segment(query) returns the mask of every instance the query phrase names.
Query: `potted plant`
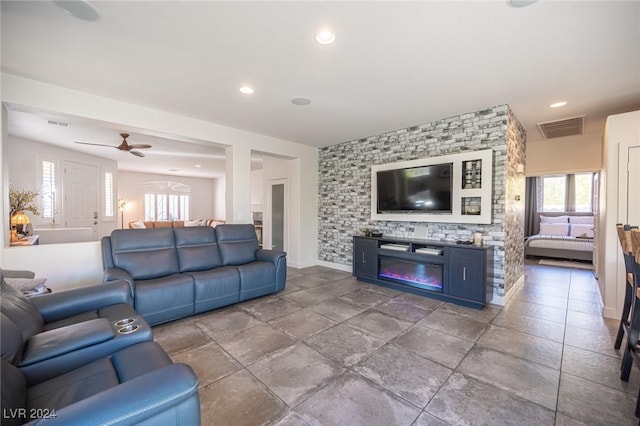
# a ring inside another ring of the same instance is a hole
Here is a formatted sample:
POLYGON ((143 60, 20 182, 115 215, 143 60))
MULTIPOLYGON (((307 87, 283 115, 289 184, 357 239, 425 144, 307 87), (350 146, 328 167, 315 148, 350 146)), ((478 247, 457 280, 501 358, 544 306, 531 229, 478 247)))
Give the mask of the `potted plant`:
POLYGON ((371 229, 367 227, 363 228, 364 235, 367 237, 370 237, 371 235, 371 229))
POLYGON ((17 190, 10 186, 9 192, 10 212, 9 218, 13 217, 16 213, 29 211, 36 216, 41 215, 36 204, 36 199, 39 193, 28 190, 17 190))

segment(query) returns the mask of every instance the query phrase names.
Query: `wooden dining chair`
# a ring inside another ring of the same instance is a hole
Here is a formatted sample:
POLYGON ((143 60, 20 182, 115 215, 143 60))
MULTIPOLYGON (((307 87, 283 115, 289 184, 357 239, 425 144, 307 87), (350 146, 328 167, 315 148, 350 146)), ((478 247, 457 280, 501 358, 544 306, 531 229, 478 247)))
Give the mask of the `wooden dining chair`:
MULTIPOLYGON (((639 286, 640 282, 640 229, 630 229, 633 258, 633 272, 634 286, 636 290, 634 293, 628 332, 628 336, 624 351, 621 372, 621 380, 628 381, 632 366, 635 364, 640 368, 640 348, 639 344, 640 330, 640 290, 639 286)), ((636 405, 636 417, 640 417, 640 389, 636 405)))
POLYGON ((625 295, 622 313, 617 335, 614 346, 616 350, 620 349, 624 336, 628 335, 630 314, 635 292, 633 278, 633 260, 631 234, 631 227, 628 225, 616 224, 616 228, 618 236, 624 259, 625 269, 625 295))

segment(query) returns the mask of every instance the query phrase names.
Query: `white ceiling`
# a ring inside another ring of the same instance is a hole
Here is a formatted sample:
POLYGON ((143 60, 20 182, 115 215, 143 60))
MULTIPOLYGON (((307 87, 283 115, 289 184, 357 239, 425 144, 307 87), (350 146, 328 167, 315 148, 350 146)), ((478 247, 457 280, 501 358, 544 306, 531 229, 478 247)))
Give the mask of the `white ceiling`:
MULTIPOLYGON (((602 132, 605 116, 640 108, 640 2, 582 1, 541 1, 524 8, 508 8, 506 1, 408 2, 187 2, 183 1, 139 2, 91 2, 102 17, 97 23, 74 19, 51 2, 1 1, 2 71, 17 75, 309 145, 321 147, 505 103, 509 105, 528 131, 528 142, 541 140, 535 123, 587 114, 586 133, 602 132), (329 26, 336 34, 336 44, 322 47, 313 40, 317 30, 329 26), (309 106, 294 106, 289 100, 300 95, 313 100, 309 106), (238 87, 249 83, 256 89, 253 96, 240 95, 238 87), (558 109, 549 108, 550 102, 566 100, 569 105, 558 109)), ((132 132, 131 143, 150 143, 155 147, 145 152, 187 152, 186 147, 160 140, 151 142, 131 129, 90 129, 97 123, 83 123, 73 140, 118 144, 120 131, 132 132)), ((13 126, 13 132, 39 132, 39 138, 47 138, 45 129, 13 126)))

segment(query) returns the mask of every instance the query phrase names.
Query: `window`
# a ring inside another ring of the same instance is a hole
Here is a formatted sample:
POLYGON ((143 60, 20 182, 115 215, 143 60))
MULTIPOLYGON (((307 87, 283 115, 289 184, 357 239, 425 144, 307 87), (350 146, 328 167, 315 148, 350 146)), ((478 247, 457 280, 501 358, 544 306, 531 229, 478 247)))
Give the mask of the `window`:
POLYGON ((593 173, 585 173, 551 176, 546 176, 538 178, 538 211, 544 211, 548 212, 561 211, 593 212, 593 173))
POLYGON ((42 205, 41 212, 43 218, 49 218, 53 219, 56 213, 56 177, 55 162, 44 160, 42 162, 42 184, 41 195, 42 205))
POLYGON ((593 173, 583 173, 581 174, 575 174, 575 211, 580 212, 589 212, 593 211, 593 173))
POLYGON ((109 172, 105 172, 104 175, 104 217, 114 217, 114 205, 113 200, 114 196, 113 187, 113 173, 109 172))
POLYGON ((189 220, 189 207, 190 195, 164 194, 157 194, 147 193, 144 198, 145 210, 144 221, 165 220, 189 220))
POLYGON ((551 176, 542 178, 542 211, 565 211, 566 180, 566 176, 551 176))

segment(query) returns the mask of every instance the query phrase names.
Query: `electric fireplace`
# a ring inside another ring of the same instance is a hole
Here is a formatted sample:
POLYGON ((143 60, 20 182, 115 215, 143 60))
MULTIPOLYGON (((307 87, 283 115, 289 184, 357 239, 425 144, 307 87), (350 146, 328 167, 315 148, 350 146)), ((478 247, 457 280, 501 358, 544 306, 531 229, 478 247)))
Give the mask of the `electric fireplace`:
POLYGON ((443 292, 443 268, 441 264, 434 264, 402 260, 390 257, 380 256, 380 261, 378 278, 432 291, 439 292, 443 292))

